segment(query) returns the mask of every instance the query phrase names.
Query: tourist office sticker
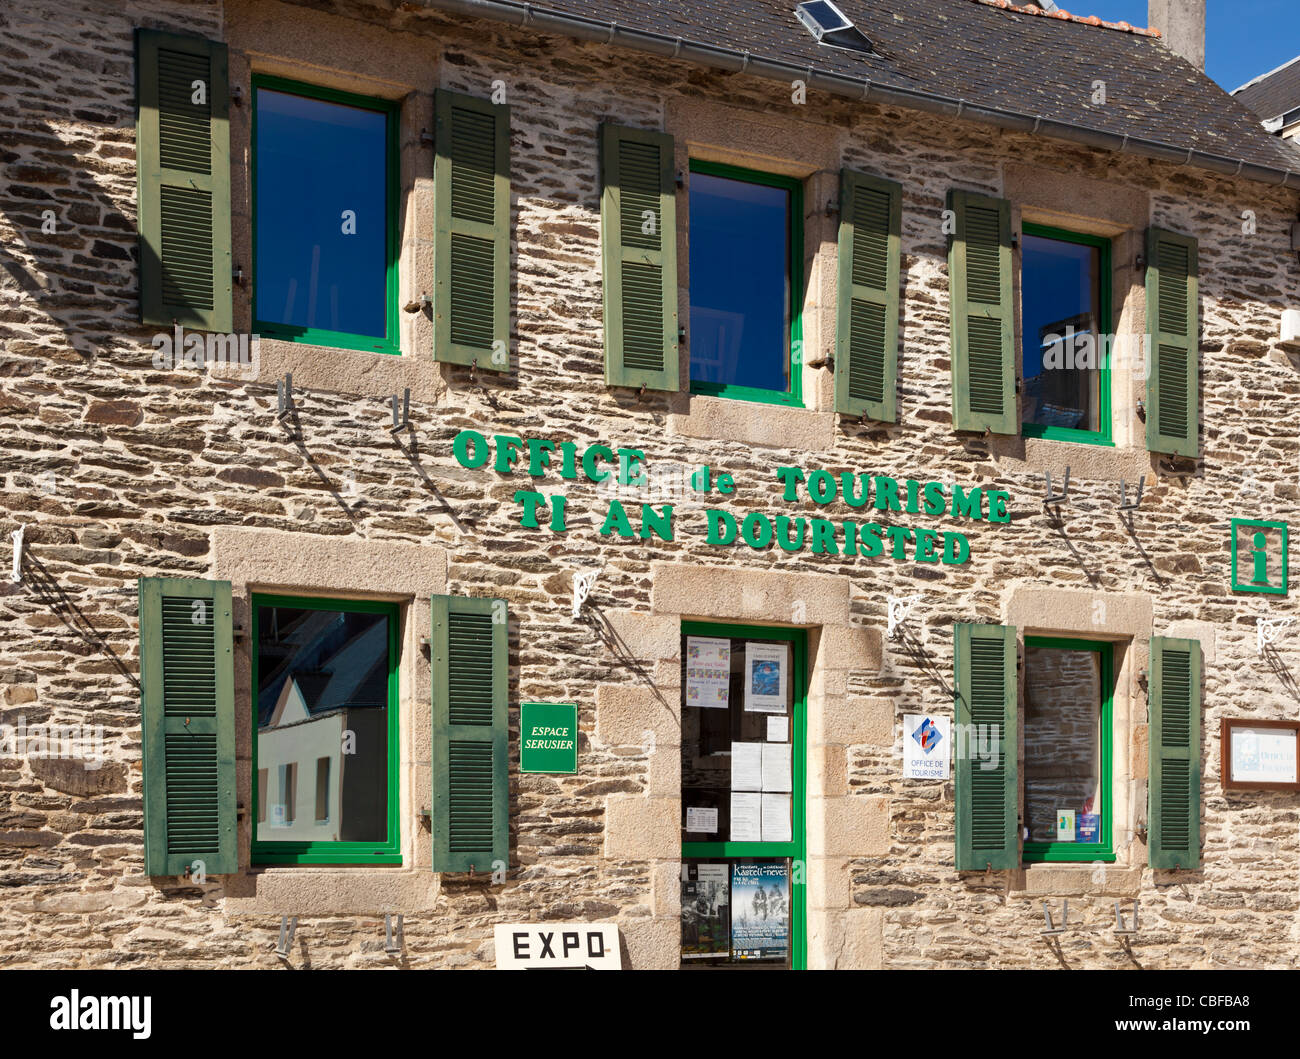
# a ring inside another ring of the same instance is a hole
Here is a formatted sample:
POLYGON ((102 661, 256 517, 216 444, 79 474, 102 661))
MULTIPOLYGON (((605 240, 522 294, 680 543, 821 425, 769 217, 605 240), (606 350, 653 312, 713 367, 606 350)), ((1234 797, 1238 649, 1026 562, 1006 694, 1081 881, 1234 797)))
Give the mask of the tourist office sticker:
POLYGON ((521 756, 520 771, 526 773, 551 773, 572 774, 577 772, 577 739, 578 721, 576 704, 526 702, 521 704, 521 756))

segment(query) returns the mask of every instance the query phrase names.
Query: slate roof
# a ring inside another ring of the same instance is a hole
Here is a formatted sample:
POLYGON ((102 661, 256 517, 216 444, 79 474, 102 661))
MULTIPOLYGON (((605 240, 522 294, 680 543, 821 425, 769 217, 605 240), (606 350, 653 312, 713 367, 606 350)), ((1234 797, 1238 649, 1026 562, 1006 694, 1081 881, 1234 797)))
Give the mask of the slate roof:
MULTIPOLYGON (((1300 152, 1262 130, 1255 114, 1189 63, 1168 50, 1155 33, 1112 27, 1076 17, 1047 15, 994 0, 835 0, 874 44, 877 54, 863 54, 820 46, 795 17, 796 0, 542 0, 527 7, 689 40, 890 86, 1075 125, 1251 164, 1300 174, 1300 152), (1106 103, 1093 104, 1093 82, 1105 81, 1106 103)), ((422 0, 425 5, 521 23, 525 4, 508 1, 480 4, 472 0, 422 0)))
POLYGON ((1261 119, 1275 118, 1300 107, 1300 55, 1288 63, 1253 80, 1233 91, 1233 96, 1249 108, 1261 119))

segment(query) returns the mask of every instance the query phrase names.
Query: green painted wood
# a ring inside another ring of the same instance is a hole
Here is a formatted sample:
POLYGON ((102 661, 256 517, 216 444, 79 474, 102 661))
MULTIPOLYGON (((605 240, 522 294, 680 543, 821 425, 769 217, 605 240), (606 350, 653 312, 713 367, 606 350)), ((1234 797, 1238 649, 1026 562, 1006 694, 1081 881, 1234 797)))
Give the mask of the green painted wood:
POLYGON ((1199 446, 1199 384, 1198 242, 1195 238, 1153 227, 1147 233, 1146 305, 1149 367, 1146 416, 1147 447, 1151 451, 1197 458, 1199 446))
POLYGON ((137 115, 136 122, 141 322, 170 328, 175 323, 203 330, 226 333, 232 330, 232 297, 228 55, 225 43, 139 28, 136 32, 137 115))
POLYGON ((435 249, 433 310, 436 360, 494 371, 510 371, 510 233, 510 107, 441 88, 435 95, 436 120, 434 186, 435 249))
POLYGON ((1018 435, 1020 422, 1015 383, 1015 374, 1010 202, 956 189, 948 193, 948 207, 954 214, 955 230, 949 241, 950 309, 952 352, 953 429, 1018 435))
POLYGON ((1149 683, 1148 857, 1152 869, 1197 869, 1200 863, 1200 743, 1202 700, 1202 651, 1197 640, 1160 637, 1150 638, 1149 683))
POLYGON ((956 810, 955 865, 958 870, 1017 869, 1020 860, 1018 756, 1018 685, 1016 628, 1011 626, 966 624, 954 624, 954 761, 956 810), (984 768, 990 762, 978 759, 973 752, 977 742, 991 746, 993 733, 997 738, 996 768, 984 768))
POLYGON ((145 814, 145 861, 149 875, 228 874, 237 871, 236 795, 231 592, 230 582, 180 579, 146 578, 138 581, 140 636, 142 746, 145 814))
POLYGON ((601 228, 606 384, 676 392, 679 388, 676 193, 673 138, 666 134, 602 123, 599 133, 602 183, 601 228))
POLYGON ((508 614, 505 600, 435 595, 432 600, 431 653, 433 700, 432 830, 434 872, 492 872, 509 864, 509 802, 507 697, 508 689, 508 614))
POLYGON ((902 185, 845 168, 841 173, 840 222, 838 241, 838 290, 835 374, 835 406, 838 413, 885 422, 897 422, 897 374, 902 185))

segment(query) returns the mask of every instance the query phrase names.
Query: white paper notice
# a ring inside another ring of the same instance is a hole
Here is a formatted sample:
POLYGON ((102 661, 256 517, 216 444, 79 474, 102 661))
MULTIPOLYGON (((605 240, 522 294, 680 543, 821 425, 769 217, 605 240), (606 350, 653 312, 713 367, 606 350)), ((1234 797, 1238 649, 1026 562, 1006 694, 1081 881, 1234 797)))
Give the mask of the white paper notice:
POLYGON ((730 682, 731 650, 729 639, 687 636, 686 706, 702 708, 727 708, 730 682))
POLYGON ((791 747, 789 743, 773 744, 759 744, 762 748, 762 791, 767 792, 792 792, 791 764, 792 762, 791 747))
POLYGON ((763 832, 762 823, 762 795, 758 793, 731 792, 731 812, 730 841, 736 842, 749 841, 762 841, 763 832))
POLYGON ((762 801, 761 819, 762 842, 788 842, 792 839, 790 816, 791 799, 789 795, 765 793, 761 795, 762 801))
POLYGON ((785 714, 787 707, 788 659, 790 645, 782 643, 761 643, 747 642, 745 646, 744 674, 744 710, 750 712, 776 713, 785 714))
POLYGON ((687 807, 686 831, 698 833, 716 833, 718 829, 718 816, 719 812, 718 808, 687 807))
POLYGON ((757 792, 762 790, 763 766, 763 751, 766 744, 760 743, 732 742, 731 747, 731 790, 757 792))
POLYGON ((789 718, 785 716, 769 716, 767 720, 767 733, 766 737, 769 742, 789 742, 789 718))

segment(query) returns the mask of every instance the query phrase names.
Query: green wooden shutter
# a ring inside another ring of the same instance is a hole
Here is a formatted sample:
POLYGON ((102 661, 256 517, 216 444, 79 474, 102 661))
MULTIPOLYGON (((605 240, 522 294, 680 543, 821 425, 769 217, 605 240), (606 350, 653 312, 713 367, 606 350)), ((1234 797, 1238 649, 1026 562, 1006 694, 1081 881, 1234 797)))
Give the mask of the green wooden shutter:
POLYGON ((230 582, 178 579, 147 578, 139 580, 140 659, 146 868, 149 875, 181 875, 189 868, 211 875, 237 871, 236 795, 231 600, 230 582))
POLYGON ((1194 869, 1199 866, 1200 850, 1199 806, 1202 655, 1198 640, 1153 637, 1150 641, 1149 680, 1149 775, 1148 853, 1150 867, 1162 869, 1194 869))
POLYGON ((1199 420, 1198 415, 1199 341, 1198 302, 1198 246, 1197 239, 1152 227, 1147 232, 1146 307, 1150 370, 1147 388, 1146 434, 1149 451, 1193 457, 1198 455, 1199 420))
POLYGON ((887 422, 897 422, 897 363, 901 214, 901 185, 844 168, 841 177, 835 391, 836 412, 887 422))
POLYGON ((665 134, 604 124, 599 128, 602 177, 601 227, 606 384, 670 391, 679 389, 676 197, 673 138, 665 134))
POLYGON ((143 323, 170 327, 175 323, 224 334, 232 329, 231 211, 228 112, 229 102, 227 45, 199 38, 139 29, 136 35, 137 81, 137 163, 141 314, 143 323))
POLYGON ((1019 866, 1018 803, 1018 692, 1016 627, 972 624, 954 625, 955 708, 954 745, 956 788, 956 866, 958 870, 1012 869, 1019 866), (997 758, 977 756, 978 747, 992 748, 994 735, 997 739, 997 758), (983 767, 995 759, 996 767, 983 767))
POLYGON ((506 603, 500 600, 435 595, 432 601, 433 763, 432 778, 433 869, 440 872, 493 871, 495 862, 509 863, 508 737, 507 718, 508 652, 506 603))
POLYGON ((953 409, 954 429, 1018 435, 1020 429, 1015 385, 1010 202, 955 189, 948 194, 948 205, 955 215, 955 231, 949 242, 953 409))
POLYGON ((442 89, 436 95, 434 203, 435 223, 435 286, 434 304, 435 360, 502 372, 510 369, 510 107, 442 89))

